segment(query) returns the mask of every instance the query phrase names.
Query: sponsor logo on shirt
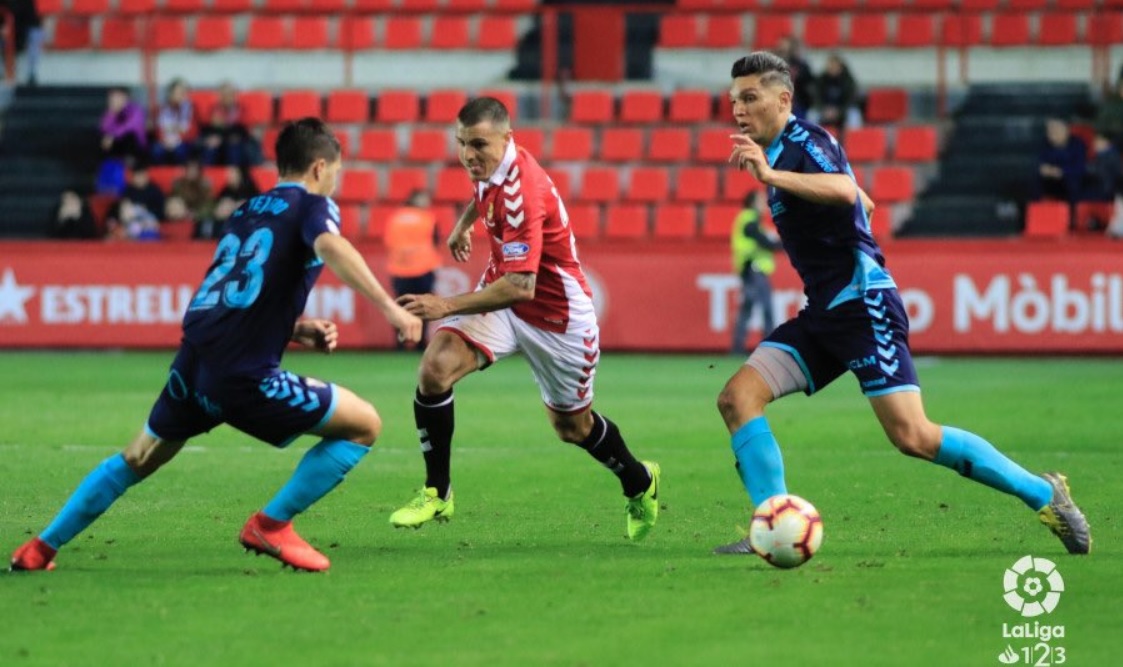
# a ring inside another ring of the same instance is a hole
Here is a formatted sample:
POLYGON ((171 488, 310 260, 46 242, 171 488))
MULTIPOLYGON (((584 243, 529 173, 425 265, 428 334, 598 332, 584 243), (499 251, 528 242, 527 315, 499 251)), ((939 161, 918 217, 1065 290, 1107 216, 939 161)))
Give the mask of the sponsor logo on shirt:
POLYGON ((501 249, 504 261, 518 261, 526 259, 530 249, 528 244, 521 242, 511 242, 503 244, 501 249))

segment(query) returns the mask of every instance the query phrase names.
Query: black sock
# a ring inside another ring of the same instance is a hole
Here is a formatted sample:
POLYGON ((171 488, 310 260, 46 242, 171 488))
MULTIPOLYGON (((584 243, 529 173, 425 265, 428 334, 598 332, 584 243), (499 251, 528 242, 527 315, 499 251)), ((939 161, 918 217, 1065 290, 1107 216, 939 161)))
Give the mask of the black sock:
POLYGON ((414 408, 415 421, 421 441, 421 447, 426 466, 426 487, 435 487, 441 498, 447 498, 450 484, 450 472, 451 442, 454 429, 454 407, 452 390, 433 396, 424 396, 418 388, 415 399, 414 408))
POLYGON ((631 498, 645 491, 651 483, 651 478, 645 466, 634 458, 628 449, 617 427, 612 421, 593 411, 592 415, 594 423, 588 437, 578 445, 588 451, 590 455, 614 473, 620 479, 625 496, 631 498))

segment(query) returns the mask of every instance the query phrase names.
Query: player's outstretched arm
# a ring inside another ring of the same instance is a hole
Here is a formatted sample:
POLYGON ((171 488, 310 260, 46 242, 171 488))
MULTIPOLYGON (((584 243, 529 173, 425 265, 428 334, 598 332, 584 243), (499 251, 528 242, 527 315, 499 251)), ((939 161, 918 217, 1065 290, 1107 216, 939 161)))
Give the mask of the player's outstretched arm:
POLYGON ((762 148, 746 135, 731 135, 734 145, 730 161, 740 169, 750 171, 762 184, 786 191, 798 197, 820 204, 844 206, 851 206, 857 201, 859 188, 849 176, 841 173, 803 173, 788 171, 781 171, 772 169, 762 148))
POLYGON ((315 252, 342 281, 371 301, 400 333, 403 340, 414 342, 421 340, 422 322, 415 316, 402 309, 387 293, 374 275, 361 255, 346 238, 332 233, 322 233, 316 239, 314 245, 315 252))
POLYGON ((430 294, 416 295, 404 295, 397 300, 407 311, 426 320, 434 320, 458 314, 470 314, 490 312, 510 307, 518 303, 533 300, 535 293, 536 275, 532 273, 509 273, 488 285, 484 289, 445 298, 430 294))

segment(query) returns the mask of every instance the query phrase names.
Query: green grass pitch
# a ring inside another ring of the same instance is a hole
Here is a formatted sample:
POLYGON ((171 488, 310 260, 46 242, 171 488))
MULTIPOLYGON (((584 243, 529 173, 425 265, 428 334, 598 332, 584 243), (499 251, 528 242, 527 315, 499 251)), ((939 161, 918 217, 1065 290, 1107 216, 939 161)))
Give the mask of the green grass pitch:
MULTIPOLYGON (((342 486, 296 521, 300 532, 333 559, 327 575, 283 573, 276 561, 244 555, 235 538, 242 522, 282 484, 312 438, 279 452, 225 427, 193 441, 177 460, 128 494, 58 556, 56 572, 0 575, 0 666, 285 665, 489 666, 868 665, 997 665, 1007 645, 1018 651, 1035 640, 1003 637, 1003 627, 1030 621, 1066 626, 1061 645, 1068 665, 1118 665, 1121 592, 1119 491, 1123 470, 1123 360, 1002 359, 922 360, 919 369, 931 418, 978 432, 1033 471, 1064 470, 1092 524, 1096 545, 1091 557, 1071 557, 1022 504, 942 469, 895 454, 849 375, 813 398, 791 397, 770 408, 770 420, 784 450, 790 490, 816 503, 825 521, 825 539, 817 558, 795 571, 777 571, 756 557, 712 556, 709 548, 737 537, 748 518, 747 499, 734 472, 728 440, 714 406, 717 391, 741 361, 730 357, 606 355, 597 371, 597 408, 617 422, 636 455, 663 464, 661 521, 645 543, 625 541, 623 503, 616 480, 575 447, 555 441, 525 361, 514 357, 459 385, 453 467, 458 513, 448 524, 395 532, 386 519, 424 479, 411 410, 417 355, 291 354, 287 368, 343 384, 376 404, 386 424, 379 444, 342 486), (1055 560, 1067 586, 1055 612, 1025 620, 1003 602, 1003 572, 1026 553, 1055 560)), ((171 353, 4 353, 0 355, 0 545, 4 556, 47 523, 83 475, 137 433, 164 379, 171 353)))

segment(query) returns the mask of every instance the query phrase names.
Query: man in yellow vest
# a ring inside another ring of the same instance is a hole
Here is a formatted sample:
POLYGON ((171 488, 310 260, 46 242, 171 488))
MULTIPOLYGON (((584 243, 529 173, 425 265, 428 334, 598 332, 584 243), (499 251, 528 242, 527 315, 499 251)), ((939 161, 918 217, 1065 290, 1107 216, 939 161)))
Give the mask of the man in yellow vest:
POLYGON ((741 304, 734 324, 731 352, 735 355, 746 355, 745 341, 749 322, 755 305, 759 303, 763 310, 762 338, 767 336, 773 329, 775 320, 772 302, 772 290, 769 276, 774 272, 775 266, 773 251, 780 247, 778 240, 763 229, 761 223, 761 216, 756 204, 757 192, 753 191, 744 196, 743 207, 734 221, 731 232, 731 243, 733 267, 742 280, 741 304))
MULTIPOLYGON (((393 289, 396 295, 433 293, 435 281, 435 272, 441 263, 436 247, 438 240, 435 215, 430 207, 431 202, 428 193, 422 190, 414 190, 405 205, 394 211, 387 223, 385 235, 388 257, 388 272, 391 276, 393 289)), ((418 349, 424 349, 427 343, 427 333, 424 327, 418 349)), ((404 344, 399 337, 397 345, 398 349, 404 349, 404 344)))

